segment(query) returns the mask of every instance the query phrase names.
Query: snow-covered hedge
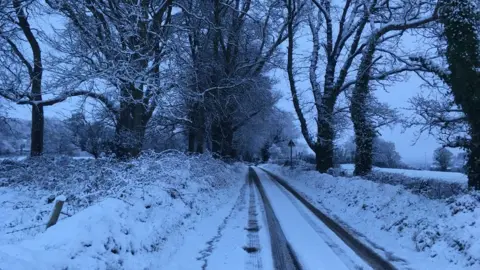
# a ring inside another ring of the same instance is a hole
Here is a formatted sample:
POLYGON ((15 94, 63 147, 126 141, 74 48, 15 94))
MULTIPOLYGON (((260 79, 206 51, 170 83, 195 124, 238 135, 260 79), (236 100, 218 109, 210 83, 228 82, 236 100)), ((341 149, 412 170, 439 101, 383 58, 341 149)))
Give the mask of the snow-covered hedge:
POLYGON ((450 182, 438 180, 440 179, 412 177, 401 174, 391 173, 378 171, 374 171, 364 177, 367 179, 379 183, 394 185, 401 185, 413 193, 425 196, 431 199, 445 199, 454 196, 466 193, 468 189, 466 183, 450 182))
POLYGON ((158 154, 148 153, 137 159, 125 162, 107 159, 95 160, 77 160, 67 157, 49 157, 19 161, 4 161, 0 163, 0 263, 0 269, 85 269, 159 269, 158 256, 169 237, 215 211, 238 196, 239 188, 245 181, 246 168, 240 164, 229 165, 207 156, 189 156, 176 152, 158 154), (59 223, 45 231, 45 225, 52 209, 54 197, 65 194, 67 200, 59 223))
MULTIPOLYGON (((401 268, 420 269, 480 269, 480 192, 466 192, 462 194, 450 196, 446 199, 431 199, 422 195, 414 194, 402 185, 393 185, 383 183, 372 181, 356 177, 349 178, 333 176, 312 171, 291 170, 273 165, 267 165, 268 169, 285 176, 287 180, 313 203, 356 233, 361 238, 375 243, 386 250, 385 255, 394 260, 395 264, 401 268)), ((403 177, 398 175, 392 175, 388 177, 403 177)), ((445 184, 436 182, 439 186, 445 184)))
MULTIPOLYGON (((425 196, 431 199, 443 199, 464 194, 468 191, 467 183, 465 175, 458 173, 430 171, 424 171, 401 169, 379 168, 374 168, 371 173, 363 177, 366 179, 379 183, 394 185, 401 185, 413 193, 425 196)), ((336 176, 353 176, 354 164, 342 164, 340 168, 336 168, 333 173, 328 173, 336 176)))

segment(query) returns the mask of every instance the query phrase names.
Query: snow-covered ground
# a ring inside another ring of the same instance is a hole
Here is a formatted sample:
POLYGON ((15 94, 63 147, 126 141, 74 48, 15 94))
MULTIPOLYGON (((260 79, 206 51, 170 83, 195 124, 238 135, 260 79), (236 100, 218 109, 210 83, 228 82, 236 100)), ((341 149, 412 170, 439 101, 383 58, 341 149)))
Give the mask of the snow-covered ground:
POLYGON ((26 156, 20 155, 22 156, 0 156, 0 161, 7 160, 14 160, 19 161, 24 160, 28 157, 26 156))
MULTIPOLYGON (((21 161, 26 159, 29 157, 25 155, 19 155, 17 156, 0 156, 0 161, 7 160, 21 161)), ((93 159, 93 157, 92 156, 84 155, 82 156, 73 156, 70 158, 75 159, 93 159)))
POLYGON ((443 200, 432 200, 420 195, 413 194, 400 185, 392 185, 377 183, 357 177, 349 178, 337 177, 312 171, 296 170, 285 169, 277 165, 268 165, 264 167, 282 176, 299 191, 305 195, 311 202, 352 231, 360 238, 375 249, 380 250, 388 257, 401 269, 480 269, 480 193, 471 193, 459 195, 443 200))
MULTIPOLYGON (((380 172, 400 174, 410 177, 428 179, 432 179, 439 180, 447 182, 460 183, 467 183, 468 179, 466 175, 461 173, 455 172, 443 172, 435 171, 417 170, 399 169, 385 168, 381 168, 375 167, 374 170, 380 172)), ((353 173, 354 169, 354 164, 341 164, 341 168, 351 174, 353 173)))
MULTIPOLYGON (((229 165, 205 156, 186 156, 180 153, 149 154, 129 162, 119 162, 107 159, 97 160, 47 157, 33 160, 0 162, 0 259, 0 269, 168 269, 164 266, 172 262, 167 259, 178 253, 182 245, 189 245, 188 232, 203 231, 196 228, 203 226, 201 221, 210 220, 215 230, 211 232, 206 231, 203 239, 211 239, 217 232, 217 228, 240 196, 240 187, 245 184, 246 167, 240 164, 229 165), (51 200, 62 195, 67 198, 60 222, 46 230, 45 225, 54 204, 51 200)), ((197 258, 201 246, 195 242, 198 251, 175 257, 180 266, 187 269, 191 258, 197 258)))

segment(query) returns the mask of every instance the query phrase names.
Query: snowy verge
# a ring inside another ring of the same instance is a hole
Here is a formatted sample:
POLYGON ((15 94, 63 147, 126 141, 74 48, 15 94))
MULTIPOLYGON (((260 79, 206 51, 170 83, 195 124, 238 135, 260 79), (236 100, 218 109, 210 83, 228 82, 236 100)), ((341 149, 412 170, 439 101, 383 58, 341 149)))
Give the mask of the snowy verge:
MULTIPOLYGON (((421 179, 432 179, 445 182, 466 184, 468 180, 467 175, 457 172, 441 172, 437 171, 417 170, 402 169, 388 168, 384 168, 374 167, 374 171, 378 172, 396 174, 400 174, 409 177, 421 179)), ((340 168, 346 171, 352 175, 355 167, 354 164, 341 164, 340 168)))
POLYGON ((178 235, 197 224, 201 220, 213 215, 223 206, 238 197, 240 187, 244 182, 247 167, 239 164, 229 165, 206 156, 189 156, 179 153, 151 154, 128 162, 119 162, 112 160, 77 160, 69 158, 43 158, 18 162, 6 161, 0 163, 0 205, 2 209, 0 216, 0 269, 162 269, 160 253, 176 248, 166 245, 171 235, 178 235), (66 197, 64 213, 57 224, 45 231, 45 226, 53 206, 53 201, 62 195, 66 197))
POLYGON ((369 244, 375 243, 377 248, 382 247, 397 266, 402 269, 480 269, 480 193, 468 193, 440 200, 433 200, 423 196, 411 193, 401 185, 393 185, 378 183, 356 177, 351 178, 337 177, 312 171, 293 170, 270 164, 263 167, 282 176, 309 200, 318 207, 348 228, 369 244))

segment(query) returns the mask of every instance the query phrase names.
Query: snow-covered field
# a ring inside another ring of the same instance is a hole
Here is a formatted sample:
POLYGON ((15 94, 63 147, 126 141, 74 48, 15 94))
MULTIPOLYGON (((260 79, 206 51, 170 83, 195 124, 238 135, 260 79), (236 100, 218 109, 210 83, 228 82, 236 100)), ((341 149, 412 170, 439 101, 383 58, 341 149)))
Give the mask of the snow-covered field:
MULTIPOLYGON (((240 164, 229 165, 205 156, 186 156, 180 153, 147 154, 136 160, 124 163, 106 159, 96 160, 53 157, 22 161, 0 161, 0 265, 1 269, 162 269, 177 252, 177 248, 189 244, 184 235, 195 230, 200 221, 210 219, 216 227, 226 217, 221 214, 231 210, 240 194, 240 188, 245 182, 246 167, 240 164), (53 206, 52 200, 63 194, 67 199, 59 222, 46 230, 45 226, 53 206)), ((204 238, 210 238, 207 232, 204 238)))
POLYGON ((351 178, 337 177, 312 171, 296 170, 285 169, 277 165, 268 165, 264 167, 282 176, 318 207, 353 231, 364 241, 375 247, 392 260, 400 269, 480 269, 480 193, 469 193, 455 196, 442 200, 433 200, 421 195, 412 194, 401 185, 382 184, 356 177, 351 178))
POLYGON ((26 156, 0 156, 0 161, 7 160, 14 160, 19 161, 24 160, 28 157, 26 156))
MULTIPOLYGON (((432 179, 455 183, 467 183, 468 180, 466 175, 461 173, 455 172, 443 172, 435 171, 417 170, 399 169, 385 168, 381 168, 375 167, 374 170, 380 172, 400 174, 410 177, 428 179, 432 179)), ((354 164, 341 164, 341 168, 351 174, 353 173, 354 169, 354 164)))

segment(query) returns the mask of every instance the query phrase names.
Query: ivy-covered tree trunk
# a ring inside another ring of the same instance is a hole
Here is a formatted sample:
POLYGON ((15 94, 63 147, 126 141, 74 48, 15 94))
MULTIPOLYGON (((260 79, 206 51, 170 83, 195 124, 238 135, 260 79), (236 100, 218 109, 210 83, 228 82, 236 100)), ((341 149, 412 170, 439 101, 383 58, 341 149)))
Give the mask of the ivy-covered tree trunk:
MULTIPOLYGON (((480 191, 480 130, 475 130, 472 128, 471 132, 472 136, 471 145, 468 154, 467 170, 468 178, 468 183, 469 187, 473 188, 480 191)), ((480 114, 478 111, 477 114, 480 114)))
POLYGON ((478 31, 477 27, 479 20, 479 15, 474 1, 470 0, 440 0, 440 20, 444 27, 444 36, 447 42, 447 47, 446 56, 451 74, 449 82, 455 102, 464 112, 468 121, 471 140, 465 147, 468 153, 467 170, 469 187, 480 190, 480 81, 479 68, 480 68, 478 31))
POLYGON ((328 170, 334 166, 333 162, 334 150, 334 136, 333 117, 334 107, 335 101, 333 97, 324 97, 322 100, 322 104, 321 108, 318 113, 319 117, 317 127, 318 125, 318 132, 317 141, 315 149, 316 161, 316 170, 322 173, 326 173, 328 170))
POLYGON ((373 161, 373 141, 375 137, 375 129, 367 115, 368 105, 368 98, 370 94, 369 83, 370 79, 371 67, 373 63, 373 58, 375 50, 375 42, 373 39, 368 45, 362 57, 354 89, 353 89, 350 108, 351 117, 354 127, 356 148, 355 159, 355 167, 354 174, 361 176, 371 173, 373 161))

